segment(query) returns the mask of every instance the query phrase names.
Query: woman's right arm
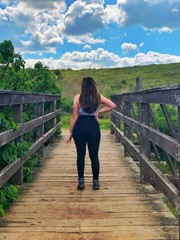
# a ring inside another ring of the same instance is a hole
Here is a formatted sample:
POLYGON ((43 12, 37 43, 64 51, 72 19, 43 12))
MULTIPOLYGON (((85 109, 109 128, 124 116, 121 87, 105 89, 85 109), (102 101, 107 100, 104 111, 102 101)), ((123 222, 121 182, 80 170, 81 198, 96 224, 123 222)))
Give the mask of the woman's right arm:
POLYGON ((111 111, 115 109, 116 108, 116 104, 109 99, 105 97, 102 95, 100 95, 100 101, 102 105, 103 103, 104 107, 101 108, 98 112, 99 114, 111 111))
POLYGON ((79 103, 78 105, 79 99, 79 95, 77 95, 74 97, 73 106, 73 111, 71 119, 70 126, 69 136, 67 142, 67 143, 71 143, 73 129, 78 117, 78 109, 79 103))

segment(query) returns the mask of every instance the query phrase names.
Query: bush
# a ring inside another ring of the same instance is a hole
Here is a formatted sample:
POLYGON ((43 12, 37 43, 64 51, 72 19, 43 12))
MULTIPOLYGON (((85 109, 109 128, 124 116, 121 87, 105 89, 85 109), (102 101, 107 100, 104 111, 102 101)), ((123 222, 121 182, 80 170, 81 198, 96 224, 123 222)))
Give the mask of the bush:
POLYGON ((5 210, 9 208, 11 203, 16 201, 17 198, 19 194, 18 188, 15 186, 11 184, 7 184, 3 186, 0 190, 0 216, 3 216, 5 211, 5 210))
POLYGON ((65 97, 63 97, 61 101, 61 106, 62 112, 71 113, 72 111, 73 101, 65 97))

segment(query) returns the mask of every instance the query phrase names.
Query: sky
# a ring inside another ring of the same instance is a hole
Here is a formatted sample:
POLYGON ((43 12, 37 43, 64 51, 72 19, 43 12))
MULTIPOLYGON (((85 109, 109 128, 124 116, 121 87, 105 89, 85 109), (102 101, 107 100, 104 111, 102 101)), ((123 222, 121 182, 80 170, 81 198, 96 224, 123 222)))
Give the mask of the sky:
POLYGON ((70 0, 0 0, 0 43, 6 40, 11 40, 16 52, 21 54, 26 62, 26 67, 33 67, 36 62, 40 61, 51 69, 72 69, 76 70, 81 69, 96 68, 115 68, 128 67, 138 65, 162 64, 180 62, 180 0, 94 0, 78 0, 74 1, 70 0))

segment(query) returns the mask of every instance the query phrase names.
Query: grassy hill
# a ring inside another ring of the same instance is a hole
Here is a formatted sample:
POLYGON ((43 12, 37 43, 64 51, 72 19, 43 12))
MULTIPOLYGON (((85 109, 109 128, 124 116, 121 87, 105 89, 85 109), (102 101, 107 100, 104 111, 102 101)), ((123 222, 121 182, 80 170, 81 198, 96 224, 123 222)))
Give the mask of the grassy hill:
POLYGON ((57 83, 62 89, 62 97, 72 101, 74 95, 79 93, 80 89, 81 83, 82 78, 86 76, 91 76, 96 80, 98 87, 101 93, 108 97, 112 94, 117 93, 121 93, 130 91, 134 91, 135 87, 135 81, 136 77, 140 77, 142 81, 142 88, 144 89, 175 84, 180 84, 180 63, 175 63, 171 64, 155 65, 142 66, 138 66, 122 68, 102 69, 94 69, 72 70, 71 69, 65 70, 60 70, 62 75, 57 81, 57 83))

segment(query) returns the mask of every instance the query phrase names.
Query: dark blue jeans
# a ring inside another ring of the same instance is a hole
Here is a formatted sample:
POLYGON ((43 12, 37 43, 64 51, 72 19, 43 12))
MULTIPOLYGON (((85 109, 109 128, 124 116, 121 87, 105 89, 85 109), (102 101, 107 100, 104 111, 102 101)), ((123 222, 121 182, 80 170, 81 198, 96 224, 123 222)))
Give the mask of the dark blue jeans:
POLYGON ((100 167, 98 154, 101 136, 99 124, 97 120, 96 120, 94 116, 84 116, 80 115, 77 120, 74 127, 73 132, 73 138, 76 146, 77 154, 77 163, 78 177, 83 179, 84 175, 85 160, 86 150, 86 145, 87 143, 89 154, 89 156, 91 160, 91 164, 93 177, 94 179, 98 179, 99 177, 99 171, 100 167))

